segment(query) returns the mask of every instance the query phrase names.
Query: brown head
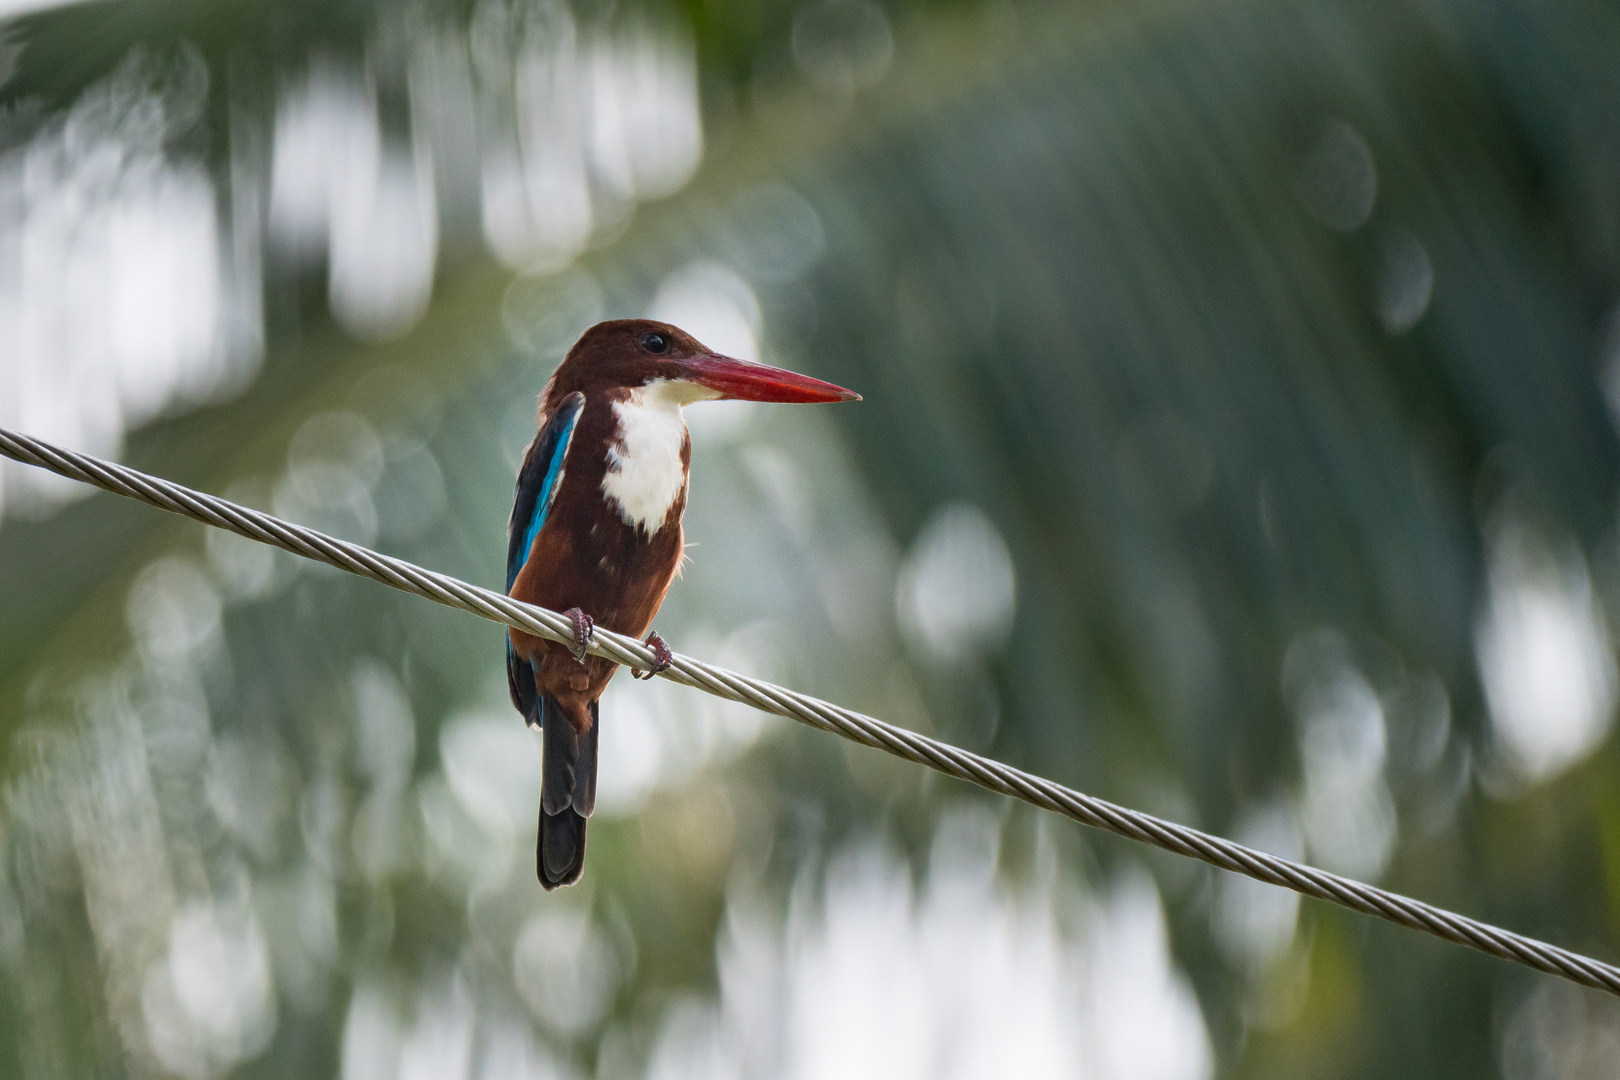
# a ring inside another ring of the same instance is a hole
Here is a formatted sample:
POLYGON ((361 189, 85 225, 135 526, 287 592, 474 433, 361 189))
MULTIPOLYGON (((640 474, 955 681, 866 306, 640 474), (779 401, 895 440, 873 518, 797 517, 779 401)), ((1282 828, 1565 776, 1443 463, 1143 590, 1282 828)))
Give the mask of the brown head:
POLYGON ((859 395, 835 385, 786 370, 718 355, 675 326, 651 320, 635 319, 598 323, 585 332, 553 375, 540 402, 543 412, 576 390, 586 395, 619 388, 634 389, 657 383, 680 384, 681 395, 691 401, 730 399, 802 403, 860 400, 859 395))

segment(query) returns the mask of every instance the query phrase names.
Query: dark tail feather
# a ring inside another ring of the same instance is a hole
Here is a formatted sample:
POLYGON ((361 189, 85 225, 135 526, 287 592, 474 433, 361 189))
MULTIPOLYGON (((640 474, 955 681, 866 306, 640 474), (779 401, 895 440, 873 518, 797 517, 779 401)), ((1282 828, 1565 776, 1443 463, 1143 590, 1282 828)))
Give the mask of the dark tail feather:
POLYGON ((537 850, 537 874, 542 885, 547 891, 575 883, 581 875, 584 862, 587 818, 594 808, 599 724, 597 704, 591 703, 592 725, 581 739, 554 700, 548 696, 544 703, 544 731, 541 798, 537 850))

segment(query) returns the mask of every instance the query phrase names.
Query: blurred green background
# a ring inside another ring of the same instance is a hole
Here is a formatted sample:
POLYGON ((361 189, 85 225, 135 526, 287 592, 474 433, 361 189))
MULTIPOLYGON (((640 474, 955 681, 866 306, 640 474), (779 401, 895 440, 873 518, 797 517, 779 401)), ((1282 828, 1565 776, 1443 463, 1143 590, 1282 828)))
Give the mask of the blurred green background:
MULTIPOLYGON (((693 408, 692 558, 656 625, 678 649, 787 683, 1102 795, 1610 959, 1620 955, 1620 757, 1615 746, 1620 364, 1620 9, 1588 0, 811 0, 115 1, 67 6, 0 0, 0 424, 122 460, 489 586, 500 582, 511 484, 544 379, 582 328, 603 317, 665 317, 717 348, 851 385, 865 402, 829 410, 711 403, 693 408)), ((1036 814, 823 736, 670 686, 616 681, 605 700, 601 795, 583 884, 548 896, 532 874, 539 745, 506 701, 500 628, 7 463, 0 467, 0 1071, 9 1076, 341 1076, 342 1080, 675 1077, 1610 1077, 1620 1072, 1620 1009, 1612 999, 1036 814)))

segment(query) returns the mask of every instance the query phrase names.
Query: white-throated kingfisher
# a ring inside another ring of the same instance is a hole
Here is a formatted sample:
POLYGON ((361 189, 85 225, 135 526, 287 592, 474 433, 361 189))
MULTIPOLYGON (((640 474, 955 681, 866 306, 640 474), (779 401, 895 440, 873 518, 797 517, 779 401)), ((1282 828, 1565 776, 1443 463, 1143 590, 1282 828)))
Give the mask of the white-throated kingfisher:
POLYGON ((547 890, 577 882, 583 867, 586 825, 595 801, 600 698, 618 665, 585 652, 595 623, 636 638, 644 635, 660 664, 647 678, 669 664, 670 651, 650 625, 681 563, 691 447, 682 408, 696 402, 726 399, 802 403, 859 400, 854 392, 789 371, 717 355, 678 328, 645 319, 599 323, 585 332, 553 374, 539 398, 537 435, 524 455, 508 530, 507 593, 515 599, 565 612, 575 623, 572 647, 509 629, 507 661, 510 698, 529 724, 544 730, 537 864, 538 879, 547 890))

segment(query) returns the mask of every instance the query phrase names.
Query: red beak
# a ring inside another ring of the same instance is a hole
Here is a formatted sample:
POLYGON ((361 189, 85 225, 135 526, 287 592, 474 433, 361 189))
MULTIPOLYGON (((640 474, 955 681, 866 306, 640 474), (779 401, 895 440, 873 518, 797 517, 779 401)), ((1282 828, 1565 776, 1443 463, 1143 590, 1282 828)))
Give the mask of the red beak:
POLYGON ((784 403, 813 403, 861 400, 860 395, 835 385, 783 369, 716 355, 700 354, 681 361, 690 380, 718 392, 721 398, 784 403))

